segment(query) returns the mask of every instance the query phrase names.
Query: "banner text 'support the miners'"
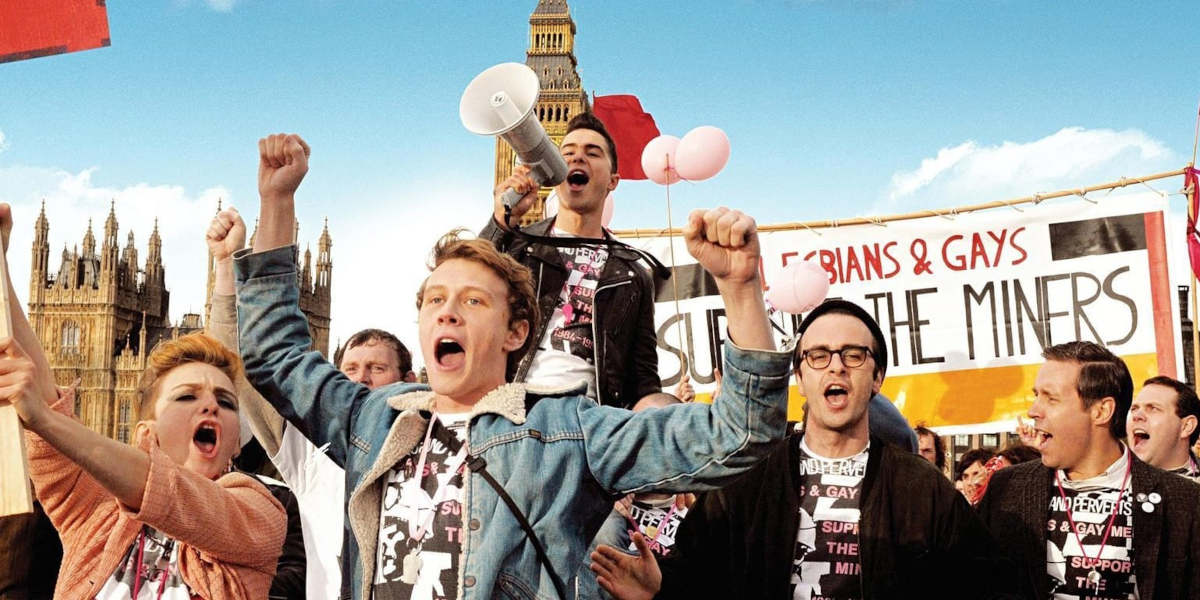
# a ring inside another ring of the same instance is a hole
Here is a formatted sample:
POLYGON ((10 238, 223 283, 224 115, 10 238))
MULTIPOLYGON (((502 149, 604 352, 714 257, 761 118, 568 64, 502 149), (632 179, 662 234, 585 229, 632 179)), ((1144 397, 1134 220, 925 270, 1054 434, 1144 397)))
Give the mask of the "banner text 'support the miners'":
MULTIPOLYGON (((764 280, 768 286, 789 261, 816 260, 830 274, 830 296, 854 301, 876 317, 888 341, 889 361, 883 393, 894 400, 910 422, 962 431, 990 429, 983 424, 1011 423, 1031 405, 1033 383, 1044 346, 1077 339, 1105 344, 1128 363, 1136 386, 1151 375, 1181 373, 1179 322, 1168 277, 1164 227, 1165 201, 1108 201, 1097 204, 1083 201, 893 223, 761 233, 764 280)), ((714 281, 693 262, 680 237, 674 239, 681 315, 676 315, 672 282, 659 284, 656 311, 660 377, 668 390, 680 380, 681 330, 691 378, 702 398, 712 389, 714 357, 719 357, 725 334, 723 309, 714 281)), ((669 238, 624 238, 669 264, 669 238)), ((802 315, 773 314, 775 326, 791 335, 802 315)), ((793 382, 788 418, 799 419, 803 400, 793 382)))

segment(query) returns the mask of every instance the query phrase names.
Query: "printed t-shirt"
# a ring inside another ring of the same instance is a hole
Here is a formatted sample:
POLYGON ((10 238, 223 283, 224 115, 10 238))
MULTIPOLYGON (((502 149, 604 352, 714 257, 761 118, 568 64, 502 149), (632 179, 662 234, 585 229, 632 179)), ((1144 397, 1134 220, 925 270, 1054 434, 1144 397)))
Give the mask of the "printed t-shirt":
POLYGON ((1127 451, 1103 473, 1087 480, 1070 481, 1062 470, 1056 471, 1056 481, 1052 481, 1046 540, 1048 583, 1053 600, 1110 599, 1126 600, 1138 598, 1132 558, 1133 529, 1132 500, 1132 477, 1127 477, 1129 459, 1127 451), (1094 567, 1099 578, 1098 582, 1088 579, 1094 567), (1107 540, 1103 540, 1111 518, 1112 524, 1107 540))
MULTIPOLYGON (((562 261, 568 272, 568 277, 559 297, 558 303, 549 321, 535 353, 525 383, 554 388, 570 386, 586 380, 590 397, 596 397, 595 364, 595 341, 593 337, 593 304, 601 274, 609 256, 609 250, 602 246, 558 247, 562 261)), ((557 236, 567 236, 564 232, 556 229, 552 232, 557 236)))
POLYGON ((373 591, 374 600, 439 600, 456 598, 462 537, 463 462, 458 453, 464 446, 469 413, 439 414, 430 432, 432 437, 418 489, 414 479, 423 446, 423 441, 385 476, 380 513, 379 535, 373 591), (418 545, 420 566, 415 585, 402 581, 405 559, 418 545), (419 529, 428 523, 424 532, 419 529))
POLYGON ((685 507, 677 507, 675 495, 666 495, 665 498, 634 498, 629 510, 630 515, 627 519, 627 535, 628 543, 627 550, 632 553, 637 553, 636 545, 631 541, 634 528, 643 535, 651 551, 658 557, 668 557, 673 549, 678 528, 689 510, 685 507))
POLYGON ((859 600, 862 596, 859 551, 859 526, 862 482, 866 472, 869 444, 858 454, 838 459, 826 458, 814 453, 802 439, 800 449, 800 489, 801 493, 800 522, 793 562, 792 581, 794 600, 859 600))
POLYGON ((116 570, 97 594, 95 600, 191 600, 193 596, 179 574, 178 561, 178 542, 163 533, 144 525, 140 533, 123 557, 116 570), (137 596, 132 594, 137 588, 137 596))

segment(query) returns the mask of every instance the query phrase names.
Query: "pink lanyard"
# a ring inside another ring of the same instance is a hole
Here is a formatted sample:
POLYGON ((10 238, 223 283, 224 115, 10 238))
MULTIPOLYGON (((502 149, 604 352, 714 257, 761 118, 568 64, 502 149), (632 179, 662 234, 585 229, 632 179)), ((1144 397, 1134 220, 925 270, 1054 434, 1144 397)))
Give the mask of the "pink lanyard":
MULTIPOLYGON (((449 477, 445 483, 439 485, 432 498, 432 504, 429 510, 429 514, 414 532, 414 523, 420 522, 420 506, 414 507, 413 516, 408 522, 408 526, 411 540, 418 545, 422 543, 427 529, 432 523, 437 512, 437 506, 446 500, 445 496, 449 489, 449 477)), ((436 414, 432 414, 413 477, 409 484, 413 486, 411 493, 415 497, 415 492, 420 490, 424 474, 425 463, 431 445, 433 425, 437 419, 436 414)), ((462 471, 468 451, 468 442, 464 441, 459 451, 452 459, 449 472, 457 474, 462 471)))
MULTIPOLYGON (((667 513, 659 522, 657 526, 655 526, 655 535, 648 541, 652 543, 655 542, 662 533, 666 526, 670 521, 672 516, 675 514, 677 506, 677 498, 672 498, 671 506, 667 513)), ((627 516, 626 518, 635 529, 640 531, 640 526, 632 518, 627 516)))
POLYGON ((1095 571, 1095 565, 1099 563, 1113 524, 1118 513, 1121 499, 1125 492, 1132 466, 1132 459, 1128 459, 1127 469, 1115 502, 1112 514, 1109 519, 1102 538, 1098 552, 1095 559, 1088 557, 1085 551, 1072 515, 1070 504, 1065 494, 1058 471, 1056 471, 1055 476, 1059 492, 1064 504, 1064 509, 1073 534, 1087 564, 1095 571))
MULTIPOLYGON (((138 539, 139 547, 132 596, 133 600, 137 600, 142 581, 141 572, 143 565, 145 538, 145 532, 143 528, 139 533, 138 539)), ((169 572, 169 568, 170 558, 169 554, 170 550, 164 546, 164 551, 168 565, 163 570, 158 592, 156 598, 161 600, 164 592, 169 572)))

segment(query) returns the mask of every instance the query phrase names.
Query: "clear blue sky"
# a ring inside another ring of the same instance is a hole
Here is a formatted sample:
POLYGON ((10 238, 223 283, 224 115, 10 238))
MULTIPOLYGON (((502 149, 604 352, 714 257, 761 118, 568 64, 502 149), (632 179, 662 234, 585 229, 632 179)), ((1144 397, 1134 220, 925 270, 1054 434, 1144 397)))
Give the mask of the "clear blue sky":
MULTIPOLYGON (((725 204, 742 208, 765 223, 841 217, 983 201, 1182 167, 1190 159, 1200 80, 1194 2, 935 2, 752 0, 668 2, 574 0, 576 47, 584 86, 598 93, 636 93, 664 132, 681 136, 696 125, 713 124, 728 132, 734 153, 726 170, 713 180, 672 188, 677 220, 691 207, 725 204), (996 180, 977 176, 981 168, 1007 164, 996 180), (919 167, 945 149, 946 169, 919 167)), ((112 47, 0 65, 0 198, 22 208, 44 197, 103 219, 109 194, 115 194, 122 227, 134 226, 144 256, 146 205, 124 198, 167 191, 181 207, 225 197, 251 216, 257 211, 255 140, 267 132, 302 133, 314 148, 312 170, 301 191, 302 236, 314 242, 321 217, 328 216, 335 241, 335 338, 371 322, 404 329, 411 317, 377 318, 385 304, 350 304, 352 297, 387 295, 391 304, 409 308, 423 255, 400 242, 409 232, 457 223, 477 228, 489 213, 494 144, 464 131, 458 119, 458 98, 471 76, 494 63, 524 60, 532 1, 498 2, 150 0, 108 3, 112 47), (375 276, 404 280, 396 289, 372 283, 375 276)), ((664 227, 663 189, 647 182, 625 182, 618 188, 615 227, 664 227)), ((190 257, 167 265, 175 315, 202 302, 202 264, 190 257)), ((205 224, 190 214, 158 214, 169 227, 168 260, 198 243, 205 224)), ((75 243, 83 234, 80 214, 57 214, 49 204, 55 243, 75 243)))

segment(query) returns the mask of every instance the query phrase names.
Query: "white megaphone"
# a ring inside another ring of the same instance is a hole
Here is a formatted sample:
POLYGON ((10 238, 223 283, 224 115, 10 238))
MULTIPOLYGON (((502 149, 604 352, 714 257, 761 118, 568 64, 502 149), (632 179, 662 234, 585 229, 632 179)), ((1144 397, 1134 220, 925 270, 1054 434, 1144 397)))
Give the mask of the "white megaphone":
MULTIPOLYGON (((502 137, 515 151, 521 163, 529 167, 531 176, 541 187, 551 187, 563 182, 567 173, 567 166, 559 151, 547 134, 533 112, 541 89, 537 74, 526 65, 518 63, 502 63, 485 70, 474 78, 463 93, 460 103, 460 117, 463 124, 470 132, 481 135, 502 137)), ((511 209, 520 199, 521 195, 511 188, 502 195, 502 204, 511 209)))

